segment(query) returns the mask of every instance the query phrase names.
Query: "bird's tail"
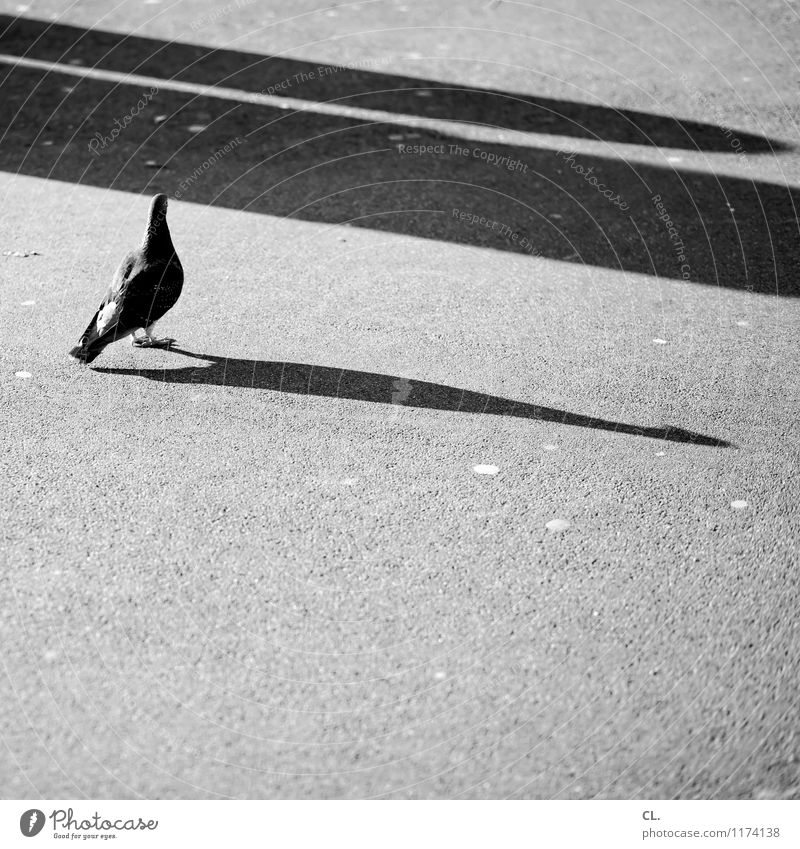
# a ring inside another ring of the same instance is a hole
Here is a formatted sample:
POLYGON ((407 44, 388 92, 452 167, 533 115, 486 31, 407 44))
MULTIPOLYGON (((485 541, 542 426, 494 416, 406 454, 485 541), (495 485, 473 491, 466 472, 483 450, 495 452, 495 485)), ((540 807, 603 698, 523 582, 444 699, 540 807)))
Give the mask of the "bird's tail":
POLYGON ((102 334, 98 334, 96 325, 97 313, 80 338, 78 344, 69 351, 69 355, 83 364, 90 364, 102 352, 105 347, 117 338, 116 327, 102 334))
POLYGON ((78 344, 69 351, 69 356, 77 360, 83 364, 90 364, 101 352, 106 345, 97 346, 96 344, 88 344, 82 339, 78 344))

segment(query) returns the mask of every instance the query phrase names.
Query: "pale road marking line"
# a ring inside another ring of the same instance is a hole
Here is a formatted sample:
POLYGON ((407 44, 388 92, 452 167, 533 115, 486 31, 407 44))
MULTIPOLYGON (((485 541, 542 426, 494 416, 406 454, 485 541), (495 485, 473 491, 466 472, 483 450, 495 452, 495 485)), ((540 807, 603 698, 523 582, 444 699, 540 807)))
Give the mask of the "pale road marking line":
MULTIPOLYGON (((542 149, 561 150, 568 144, 570 149, 577 147, 611 149, 608 143, 551 134, 526 132, 502 127, 489 127, 476 123, 424 117, 415 115, 349 106, 333 102, 320 102, 247 91, 228 87, 161 79, 157 77, 65 64, 0 53, 0 64, 53 72, 77 77, 149 88, 154 86, 158 89, 266 106, 288 111, 307 112, 350 118, 368 123, 391 124, 442 132, 468 140, 507 144, 542 149)), ((524 94, 507 96, 509 100, 527 104, 524 94)), ((452 90, 445 86, 443 93, 452 90)), ((452 86, 457 90, 470 90, 452 86)))

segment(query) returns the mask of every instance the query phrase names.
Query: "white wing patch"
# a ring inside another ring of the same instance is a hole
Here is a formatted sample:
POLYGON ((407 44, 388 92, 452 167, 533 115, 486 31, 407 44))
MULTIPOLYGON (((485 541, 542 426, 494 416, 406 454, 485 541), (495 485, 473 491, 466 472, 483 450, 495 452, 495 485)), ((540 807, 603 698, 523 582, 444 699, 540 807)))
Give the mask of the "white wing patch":
POLYGON ((118 320, 119 310, 119 306, 115 301, 111 301, 99 313, 96 324, 98 335, 103 333, 118 320))

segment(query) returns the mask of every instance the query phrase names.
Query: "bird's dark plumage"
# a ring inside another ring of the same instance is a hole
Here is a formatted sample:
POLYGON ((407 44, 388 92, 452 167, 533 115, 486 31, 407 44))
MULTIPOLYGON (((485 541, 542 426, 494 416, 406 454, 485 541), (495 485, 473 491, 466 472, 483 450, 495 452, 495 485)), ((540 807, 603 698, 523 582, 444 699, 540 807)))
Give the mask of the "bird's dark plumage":
POLYGON ((143 329, 152 345, 160 344, 150 339, 149 328, 172 308, 179 298, 183 283, 183 270, 172 242, 166 219, 168 199, 164 194, 154 196, 151 203, 146 232, 141 246, 127 255, 117 270, 106 296, 75 347, 70 351, 70 355, 84 364, 90 363, 111 343, 143 329))

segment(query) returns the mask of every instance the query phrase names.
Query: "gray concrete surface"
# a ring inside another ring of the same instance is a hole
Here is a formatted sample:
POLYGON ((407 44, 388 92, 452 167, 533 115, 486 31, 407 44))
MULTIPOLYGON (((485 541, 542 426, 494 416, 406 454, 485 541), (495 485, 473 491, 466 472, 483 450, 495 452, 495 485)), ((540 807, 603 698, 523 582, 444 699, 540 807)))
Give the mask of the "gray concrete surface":
POLYGON ((48 38, 23 22, 6 31, 1 52, 82 66, 258 92, 305 67, 334 63, 359 68, 286 95, 399 113, 397 126, 183 92, 165 87, 98 157, 86 145, 134 107, 142 87, 26 67, 0 66, 7 103, 0 142, 2 387, 5 427, 2 492, 0 790, 4 797, 785 798, 800 796, 798 721, 797 429, 796 12, 783 3, 504 3, 235 4, 221 17, 208 2, 129 4, 114 10, 45 2, 23 16, 60 19, 48 38), (65 358, 122 255, 140 239, 150 194, 170 193, 169 223, 186 273, 185 294, 159 328, 179 340, 179 351, 143 351, 115 344, 87 370, 65 358), (530 167, 515 174, 469 155, 402 156, 396 144, 463 144, 518 158, 530 167), (501 95, 406 95, 409 78, 547 99, 548 106, 508 103, 478 124, 501 95), (556 154, 571 147, 631 205, 623 215, 556 154), (682 278, 651 194, 661 194, 686 244, 691 272, 682 278), (506 223, 537 250, 452 214, 453 207, 506 223), (181 192, 180 181, 236 136, 245 138, 181 192), (184 44, 215 46, 226 51, 192 68, 184 44), (136 33, 135 45, 92 33, 75 48, 75 32, 91 25, 109 34, 136 33), (256 54, 284 57, 267 72, 250 66, 256 54), (684 139, 668 116, 697 122, 684 139), (629 128, 644 114, 651 145, 629 128))

